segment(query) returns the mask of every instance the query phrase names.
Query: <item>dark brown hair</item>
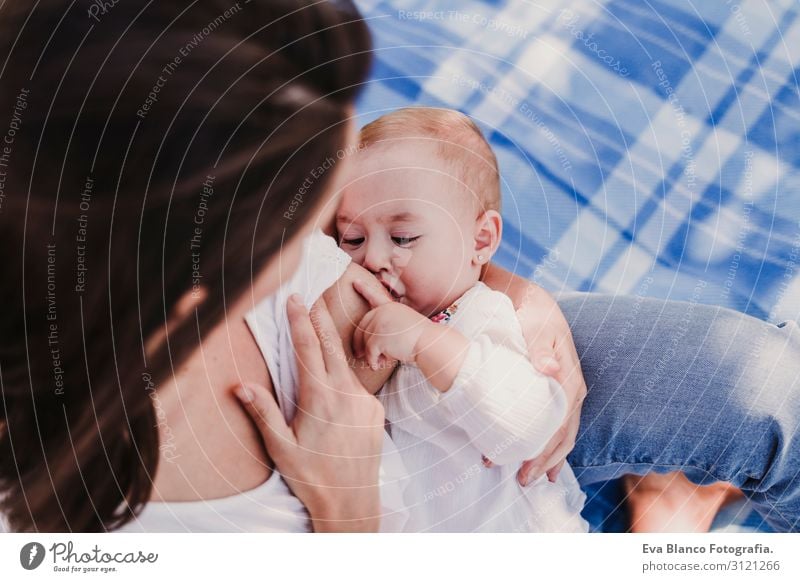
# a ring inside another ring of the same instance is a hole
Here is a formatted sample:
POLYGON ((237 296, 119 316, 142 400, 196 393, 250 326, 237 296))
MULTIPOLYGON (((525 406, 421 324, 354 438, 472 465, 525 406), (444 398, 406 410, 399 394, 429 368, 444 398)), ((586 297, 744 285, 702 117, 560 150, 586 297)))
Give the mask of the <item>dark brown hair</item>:
POLYGON ((349 2, 243 2, 203 0, 185 8, 174 2, 124 2, 98 9, 99 3, 8 2, 0 13, 0 55, 8 59, 0 77, 0 364, 0 511, 15 531, 102 531, 123 525, 148 500, 158 458, 158 433, 147 381, 166 378, 224 315, 224 310, 248 289, 252 279, 311 216, 326 190, 327 175, 307 183, 308 174, 344 146, 347 114, 369 67, 370 43, 367 27, 349 2), (208 295, 194 315, 169 330, 169 344, 149 354, 146 340, 162 333, 179 300, 201 282, 208 295))

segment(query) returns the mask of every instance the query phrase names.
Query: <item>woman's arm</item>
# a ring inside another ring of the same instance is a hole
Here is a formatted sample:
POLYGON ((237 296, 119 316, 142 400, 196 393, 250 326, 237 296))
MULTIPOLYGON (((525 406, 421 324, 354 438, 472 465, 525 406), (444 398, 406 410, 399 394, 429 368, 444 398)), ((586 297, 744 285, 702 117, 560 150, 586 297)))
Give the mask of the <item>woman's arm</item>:
POLYGON ((574 446, 578 430, 581 409, 587 390, 570 329, 557 303, 543 288, 490 263, 485 271, 483 280, 486 285, 509 296, 516 309, 528 347, 528 351, 532 362, 539 371, 556 379, 564 389, 568 413, 565 421, 539 456, 524 463, 518 475, 520 482, 524 485, 538 478, 542 473, 547 472, 551 482, 555 480, 568 454, 574 446))

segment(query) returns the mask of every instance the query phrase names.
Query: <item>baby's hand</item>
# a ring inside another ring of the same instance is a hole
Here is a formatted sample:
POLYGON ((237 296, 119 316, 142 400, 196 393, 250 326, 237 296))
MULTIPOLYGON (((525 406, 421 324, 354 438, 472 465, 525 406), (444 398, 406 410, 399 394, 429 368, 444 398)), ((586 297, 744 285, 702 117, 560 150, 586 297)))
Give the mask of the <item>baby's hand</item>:
POLYGON ((433 324, 427 318, 405 305, 388 301, 376 307, 364 316, 354 332, 353 343, 355 357, 364 357, 372 369, 390 364, 393 359, 407 364, 415 361, 419 339, 427 327, 433 324))
POLYGON ((392 359, 415 363, 433 386, 443 392, 449 390, 463 363, 470 345, 469 340, 455 329, 435 323, 405 305, 393 302, 383 294, 378 293, 363 281, 357 279, 353 284, 354 289, 364 297, 372 309, 364 317, 356 328, 353 338, 353 354, 359 358, 366 354, 367 361, 373 369, 386 364, 392 359))

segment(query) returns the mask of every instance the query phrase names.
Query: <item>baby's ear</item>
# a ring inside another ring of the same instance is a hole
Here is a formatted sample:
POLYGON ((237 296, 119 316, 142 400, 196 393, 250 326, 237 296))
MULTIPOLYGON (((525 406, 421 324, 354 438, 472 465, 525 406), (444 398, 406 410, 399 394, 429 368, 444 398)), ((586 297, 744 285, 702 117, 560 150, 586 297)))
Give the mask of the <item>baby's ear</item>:
POLYGON ((474 255, 473 260, 474 264, 481 265, 488 264, 500 243, 502 235, 502 219, 500 214, 494 210, 487 210, 477 217, 475 226, 474 249, 474 255))

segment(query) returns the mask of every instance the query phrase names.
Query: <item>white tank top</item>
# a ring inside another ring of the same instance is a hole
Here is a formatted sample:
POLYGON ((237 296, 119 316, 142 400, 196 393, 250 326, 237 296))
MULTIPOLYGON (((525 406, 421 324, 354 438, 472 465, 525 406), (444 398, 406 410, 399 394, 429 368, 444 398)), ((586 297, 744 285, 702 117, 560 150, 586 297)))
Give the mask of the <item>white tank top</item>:
POLYGON ((311 532, 309 515, 301 502, 293 495, 284 481, 277 472, 273 472, 265 482, 254 489, 232 496, 209 500, 178 502, 149 502, 137 518, 114 531, 127 533, 142 532, 154 533, 169 532, 311 532))

